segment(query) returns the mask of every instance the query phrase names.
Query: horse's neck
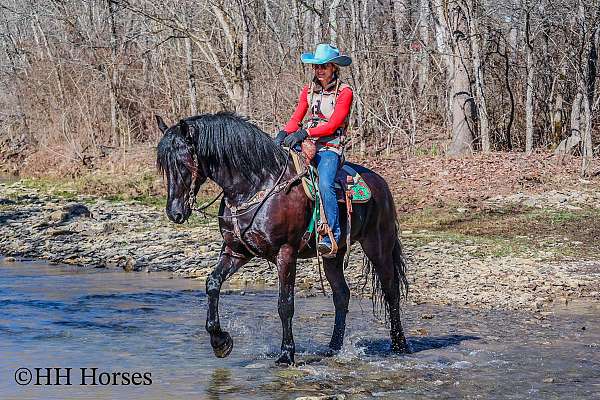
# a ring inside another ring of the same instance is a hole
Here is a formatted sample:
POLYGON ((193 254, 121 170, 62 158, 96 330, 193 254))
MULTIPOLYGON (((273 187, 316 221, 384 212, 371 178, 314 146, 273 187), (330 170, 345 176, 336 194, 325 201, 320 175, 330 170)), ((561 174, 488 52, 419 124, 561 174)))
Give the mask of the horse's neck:
POLYGON ((266 174, 261 179, 257 179, 256 182, 251 182, 242 176, 239 172, 231 171, 231 173, 225 168, 219 168, 210 178, 222 189, 225 197, 231 204, 239 204, 247 200, 260 190, 261 190, 272 185, 273 178, 266 174))

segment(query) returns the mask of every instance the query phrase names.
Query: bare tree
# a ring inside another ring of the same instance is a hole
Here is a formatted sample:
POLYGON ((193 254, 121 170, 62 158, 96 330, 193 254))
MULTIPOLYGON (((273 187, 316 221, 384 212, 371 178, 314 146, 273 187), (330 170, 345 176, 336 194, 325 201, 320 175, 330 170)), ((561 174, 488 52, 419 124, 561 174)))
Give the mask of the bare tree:
POLYGON ((449 95, 448 107, 451 124, 451 132, 452 140, 447 153, 455 156, 469 154, 473 152, 474 101, 471 90, 471 85, 468 71, 471 70, 470 63, 470 55, 468 17, 468 10, 464 3, 458 1, 450 4, 435 0, 434 4, 440 29, 438 43, 440 52, 447 53, 444 57, 446 67, 449 95))
POLYGON ((533 52, 534 52, 532 35, 531 30, 531 13, 529 4, 526 0, 525 9, 526 7, 525 14, 525 49, 527 62, 526 63, 527 68, 526 91, 526 105, 525 109, 526 127, 525 138, 526 136, 526 143, 525 150, 526 154, 531 154, 533 150, 533 109, 534 63, 533 52))
POLYGON ((118 43, 115 16, 115 2, 112 0, 106 0, 109 14, 110 35, 111 63, 110 67, 108 68, 109 80, 110 111, 111 119, 111 135, 113 145, 123 145, 118 130, 118 111, 117 94, 116 94, 118 82, 118 63, 117 59, 118 43))
POLYGON ((484 73, 484 67, 482 63, 481 56, 484 35, 481 30, 480 24, 482 17, 482 6, 479 0, 473 0, 472 5, 471 17, 469 23, 471 42, 472 40, 472 50, 473 68, 475 80, 475 93, 477 101, 477 114, 479 129, 479 134, 481 138, 481 147, 484 152, 490 152, 490 143, 489 122, 488 118, 486 97, 484 73))
POLYGON ((355 99, 350 122, 350 151, 368 155, 446 151, 452 155, 467 155, 477 151, 531 151, 561 142, 556 151, 583 154, 582 171, 588 174, 600 125, 596 66, 598 42, 598 0, 529 1, 439 0, 332 0, 292 0, 284 3, 271 0, 88 0, 84 2, 5 0, 0 5, 0 117, 3 121, 0 136, 23 134, 32 144, 80 163, 88 154, 155 141, 158 135, 150 116, 159 113, 174 121, 191 113, 233 110, 250 116, 261 127, 271 130, 286 122, 302 85, 312 78, 312 70, 299 62, 300 54, 322 41, 333 43, 354 59, 351 67, 342 69, 342 79, 353 86, 355 99))

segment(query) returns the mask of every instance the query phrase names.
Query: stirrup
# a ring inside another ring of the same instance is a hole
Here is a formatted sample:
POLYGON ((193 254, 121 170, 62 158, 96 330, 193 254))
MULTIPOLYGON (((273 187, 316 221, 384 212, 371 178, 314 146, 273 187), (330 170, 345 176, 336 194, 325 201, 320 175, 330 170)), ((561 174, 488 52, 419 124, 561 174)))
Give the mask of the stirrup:
POLYGON ((324 258, 333 258, 335 257, 337 253, 336 249, 334 250, 333 246, 331 246, 324 242, 319 242, 318 247, 318 253, 324 258))

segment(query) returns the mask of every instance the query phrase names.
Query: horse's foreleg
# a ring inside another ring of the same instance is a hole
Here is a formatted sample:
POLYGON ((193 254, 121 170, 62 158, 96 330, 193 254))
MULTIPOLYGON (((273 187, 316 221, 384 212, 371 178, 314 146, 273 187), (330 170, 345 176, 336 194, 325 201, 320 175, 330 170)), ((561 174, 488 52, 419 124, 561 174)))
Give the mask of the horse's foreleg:
POLYGON ((233 341, 229 333, 221 330, 218 309, 219 296, 221 287, 224 281, 235 272, 243 265, 249 261, 249 259, 241 258, 232 256, 227 247, 224 245, 218 262, 206 281, 206 291, 208 298, 208 308, 206 324, 206 329, 210 335, 211 345, 216 356, 220 358, 228 357, 233 347, 233 341))
POLYGON ((346 325, 346 315, 348 311, 348 307, 350 296, 350 292, 343 273, 343 266, 344 252, 339 252, 335 259, 328 258, 324 258, 324 269, 326 277, 331 287, 333 294, 333 301, 335 309, 335 323, 329 347, 333 350, 340 350, 343 344, 346 325))
POLYGON ((292 329, 292 321, 294 313, 294 290, 296 270, 296 250, 286 244, 280 250, 277 257, 277 263, 279 283, 279 289, 278 312, 281 319, 283 331, 281 350, 281 354, 276 362, 279 364, 294 364, 295 347, 292 329))

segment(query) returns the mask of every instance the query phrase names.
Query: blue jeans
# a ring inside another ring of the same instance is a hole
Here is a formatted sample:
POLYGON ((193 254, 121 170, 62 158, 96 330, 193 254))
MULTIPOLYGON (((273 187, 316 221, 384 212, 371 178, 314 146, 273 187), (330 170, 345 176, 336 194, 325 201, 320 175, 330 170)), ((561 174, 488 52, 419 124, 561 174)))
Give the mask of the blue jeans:
MULTIPOLYGON (((341 234, 339 219, 339 210, 335 190, 335 179, 340 161, 340 157, 337 153, 327 150, 317 152, 314 161, 317 167, 319 178, 319 189, 326 217, 336 242, 339 242, 341 234)), ((329 242, 327 235, 324 239, 329 242)))

